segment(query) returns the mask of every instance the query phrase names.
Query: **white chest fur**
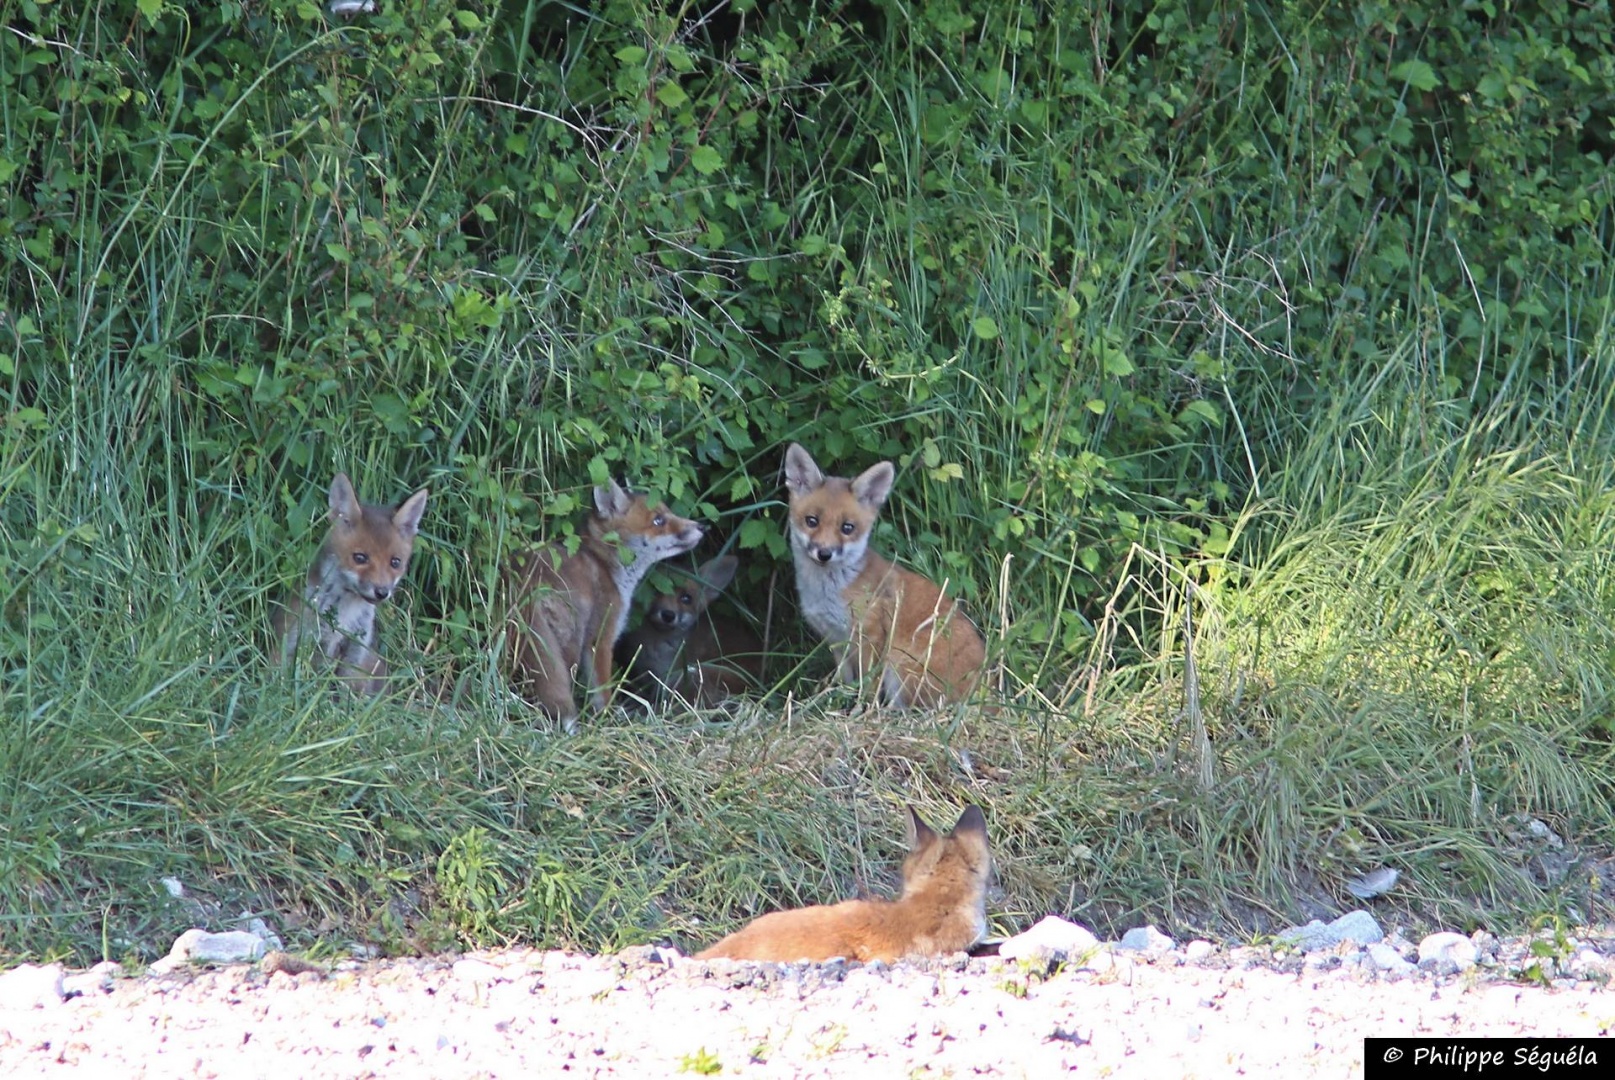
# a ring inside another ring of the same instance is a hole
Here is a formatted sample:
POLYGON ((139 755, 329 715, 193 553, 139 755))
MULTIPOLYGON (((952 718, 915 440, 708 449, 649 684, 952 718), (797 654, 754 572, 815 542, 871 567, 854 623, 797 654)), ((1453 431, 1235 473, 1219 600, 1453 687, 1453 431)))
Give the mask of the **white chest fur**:
POLYGON ((793 550, 800 606, 803 618, 824 640, 831 642, 844 642, 850 638, 852 627, 851 611, 845 591, 857 577, 861 567, 839 560, 824 564, 800 550, 793 550))

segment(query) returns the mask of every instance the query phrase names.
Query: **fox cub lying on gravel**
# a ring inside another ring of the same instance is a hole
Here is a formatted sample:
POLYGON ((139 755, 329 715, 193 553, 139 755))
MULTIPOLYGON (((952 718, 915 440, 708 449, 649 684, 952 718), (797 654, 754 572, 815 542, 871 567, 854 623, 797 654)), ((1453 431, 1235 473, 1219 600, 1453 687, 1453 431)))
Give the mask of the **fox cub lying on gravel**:
POLYGON ((903 891, 896 901, 858 900, 766 914, 696 955, 696 959, 728 959, 782 962, 831 960, 838 957, 860 962, 879 960, 889 963, 907 957, 929 957, 965 951, 986 935, 985 897, 991 862, 983 811, 968 805, 949 834, 937 835, 909 807, 911 850, 903 865, 903 891))

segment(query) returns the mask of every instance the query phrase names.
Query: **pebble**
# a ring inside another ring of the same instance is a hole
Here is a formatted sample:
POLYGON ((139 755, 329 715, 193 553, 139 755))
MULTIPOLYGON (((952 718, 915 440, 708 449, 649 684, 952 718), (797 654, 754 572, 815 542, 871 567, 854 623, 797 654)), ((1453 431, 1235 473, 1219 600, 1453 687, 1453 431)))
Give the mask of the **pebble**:
POLYGON ((1455 932, 1439 932, 1427 936, 1421 940, 1418 946, 1418 962, 1421 967, 1429 966, 1439 973, 1450 975, 1449 964, 1454 971, 1475 966, 1479 953, 1475 944, 1470 938, 1455 932))

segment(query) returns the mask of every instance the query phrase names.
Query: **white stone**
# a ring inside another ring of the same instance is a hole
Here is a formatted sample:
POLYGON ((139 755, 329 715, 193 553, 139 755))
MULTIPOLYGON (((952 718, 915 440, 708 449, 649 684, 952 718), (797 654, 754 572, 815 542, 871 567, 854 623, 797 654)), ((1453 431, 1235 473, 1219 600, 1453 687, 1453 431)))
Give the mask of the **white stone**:
POLYGON ((58 1005, 64 998, 63 982, 65 969, 60 963, 46 965, 23 964, 0 975, 0 1008, 23 1010, 58 1005))
POLYGON ((1472 967, 1477 961, 1478 951, 1473 941, 1464 935, 1453 932, 1438 932, 1425 937, 1418 945, 1419 964, 1449 962, 1460 968, 1472 967))
POLYGON ((121 965, 111 961, 103 961, 86 970, 67 975, 63 979, 63 995, 79 994, 84 996, 97 991, 102 992, 109 991, 122 970, 121 965))
POLYGON ((1100 944, 1096 936, 1084 927, 1050 914, 1022 933, 1007 939, 999 945, 999 957, 1015 960, 1024 959, 1048 962, 1060 960, 1079 960, 1098 949, 1100 944))
POLYGON ((1191 963, 1200 961, 1210 956, 1215 952, 1216 946, 1212 943, 1203 939, 1196 939, 1186 944, 1183 950, 1185 959, 1191 963))
POLYGON ((151 971, 156 974, 164 974, 190 963, 246 963, 260 960, 267 950, 263 939, 248 931, 231 931, 214 934, 196 927, 180 935, 173 945, 168 955, 151 965, 151 971))
POLYGON ((170 897, 175 899, 179 899, 185 897, 185 890, 181 881, 175 877, 164 877, 159 880, 170 897))

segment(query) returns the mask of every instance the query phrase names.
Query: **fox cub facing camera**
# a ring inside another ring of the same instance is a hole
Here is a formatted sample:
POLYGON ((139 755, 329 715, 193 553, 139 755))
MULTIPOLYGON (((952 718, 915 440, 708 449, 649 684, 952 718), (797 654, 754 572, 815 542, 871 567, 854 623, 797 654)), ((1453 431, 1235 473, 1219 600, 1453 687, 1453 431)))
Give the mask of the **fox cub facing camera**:
POLYGON ((708 607, 732 581, 740 565, 737 556, 723 555, 706 562, 676 591, 653 598, 640 625, 618 642, 619 661, 630 671, 636 690, 657 703, 674 692, 696 705, 707 706, 761 685, 763 643, 745 623, 712 615, 708 607))
POLYGON ((984 817, 979 806, 967 806, 950 833, 939 836, 909 807, 910 852, 903 863, 903 891, 896 901, 858 900, 766 914, 696 955, 695 959, 733 959, 788 963, 802 960, 820 962, 839 957, 858 962, 881 961, 891 963, 904 958, 931 957, 964 951, 978 943, 986 934, 985 898, 992 864, 984 817))
POLYGON ((587 518, 578 550, 571 554, 559 543, 513 555, 506 565, 504 576, 512 674, 520 692, 573 733, 579 708, 573 693, 574 673, 582 673, 592 708, 604 709, 604 689, 611 678, 613 646, 623 631, 634 589, 654 563, 692 550, 702 539, 704 527, 612 482, 594 488, 595 511, 587 518))
POLYGON ((826 476, 804 448, 792 443, 785 459, 790 544, 802 613, 809 626, 838 652, 840 677, 851 683, 878 672, 880 698, 891 707, 931 707, 966 697, 974 687, 985 657, 984 642, 978 630, 950 596, 924 576, 895 565, 868 547, 880 509, 892 490, 896 470, 890 462, 880 462, 853 479, 826 476))
POLYGON ((356 692, 377 693, 384 687, 387 667, 377 652, 376 607, 394 593, 406 572, 428 496, 426 488, 415 493, 395 509, 360 503, 348 476, 338 472, 328 492, 330 529, 307 575, 303 591, 277 607, 272 616, 275 661, 282 664, 304 639, 317 640, 320 654, 356 692))

